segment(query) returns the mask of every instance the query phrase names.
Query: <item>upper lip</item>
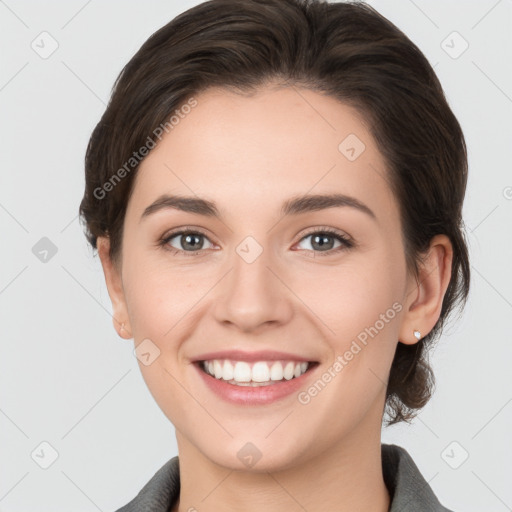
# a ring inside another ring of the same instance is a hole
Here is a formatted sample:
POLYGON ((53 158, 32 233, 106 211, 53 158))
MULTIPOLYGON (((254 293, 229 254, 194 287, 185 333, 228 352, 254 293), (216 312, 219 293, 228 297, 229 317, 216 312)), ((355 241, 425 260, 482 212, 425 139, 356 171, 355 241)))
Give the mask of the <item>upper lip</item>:
POLYGON ((193 359, 193 362, 218 359, 217 360, 227 359, 241 361, 253 362, 258 361, 287 360, 301 362, 315 362, 313 359, 284 352, 267 350, 250 352, 239 350, 227 350, 223 351, 219 351, 206 353, 198 356, 193 359))

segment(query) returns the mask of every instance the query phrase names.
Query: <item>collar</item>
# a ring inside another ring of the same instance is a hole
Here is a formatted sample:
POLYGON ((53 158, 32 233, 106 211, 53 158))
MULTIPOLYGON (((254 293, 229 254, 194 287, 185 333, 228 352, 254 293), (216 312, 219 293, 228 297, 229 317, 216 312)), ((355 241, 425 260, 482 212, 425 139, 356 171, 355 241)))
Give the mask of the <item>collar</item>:
POLYGON ((391 503, 389 512, 451 512, 450 510, 441 505, 431 488, 424 478, 411 457, 405 449, 396 445, 381 444, 381 449, 382 457, 383 477, 391 497, 391 503))
MULTIPOLYGON (((410 456, 404 448, 391 444, 381 444, 383 477, 391 498, 390 512, 452 512, 446 508, 442 506, 410 456)), ((141 490, 135 498, 116 512, 137 512, 143 510, 150 510, 154 512, 169 512, 178 500, 180 490, 179 457, 175 456, 161 467, 141 490)))

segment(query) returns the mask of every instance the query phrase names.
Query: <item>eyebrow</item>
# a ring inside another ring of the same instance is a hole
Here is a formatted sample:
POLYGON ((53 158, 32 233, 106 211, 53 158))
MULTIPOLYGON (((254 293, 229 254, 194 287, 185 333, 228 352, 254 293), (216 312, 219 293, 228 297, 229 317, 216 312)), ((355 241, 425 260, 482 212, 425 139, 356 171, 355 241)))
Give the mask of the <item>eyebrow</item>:
MULTIPOLYGON (((317 194, 311 195, 295 196, 287 200, 282 204, 281 211, 282 216, 296 215, 336 207, 350 207, 360 211, 370 216, 373 220, 377 220, 374 212, 366 205, 356 198, 342 194, 317 194)), ((173 209, 205 216, 213 218, 221 219, 221 215, 215 203, 205 199, 191 196, 173 195, 163 194, 145 209, 141 216, 141 221, 156 212, 165 209, 173 209)))

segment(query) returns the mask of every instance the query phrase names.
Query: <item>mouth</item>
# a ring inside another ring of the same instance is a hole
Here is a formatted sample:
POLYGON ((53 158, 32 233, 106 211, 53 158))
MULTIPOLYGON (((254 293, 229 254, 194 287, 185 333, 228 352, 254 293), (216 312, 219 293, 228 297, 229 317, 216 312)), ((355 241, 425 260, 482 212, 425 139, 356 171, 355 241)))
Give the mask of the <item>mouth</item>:
POLYGON ((321 363, 309 357, 287 352, 271 350, 248 351, 234 349, 210 352, 196 356, 191 362, 201 380, 208 390, 223 401, 234 405, 251 406, 269 405, 275 402, 291 398, 298 393, 313 380, 321 363))
POLYGON ((230 385, 244 387, 259 387, 272 386, 301 378, 305 374, 309 372, 319 364, 317 361, 296 361, 283 359, 283 360, 244 361, 229 359, 210 359, 197 361, 194 364, 198 367, 200 371, 211 377, 230 385))

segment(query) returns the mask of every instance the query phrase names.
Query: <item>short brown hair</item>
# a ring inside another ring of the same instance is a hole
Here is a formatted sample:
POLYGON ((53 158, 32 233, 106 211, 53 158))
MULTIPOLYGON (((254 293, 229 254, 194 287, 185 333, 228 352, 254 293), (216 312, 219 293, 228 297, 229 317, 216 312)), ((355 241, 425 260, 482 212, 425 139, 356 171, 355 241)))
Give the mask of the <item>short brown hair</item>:
POLYGON ((213 86, 222 87, 241 93, 249 93, 268 83, 299 86, 331 96, 357 109, 367 122, 388 167, 390 186, 399 204, 407 267, 417 275, 421 257, 436 234, 447 234, 453 246, 452 276, 444 297, 440 318, 430 333, 414 345, 398 344, 387 385, 386 404, 389 424, 412 419, 418 409, 424 406, 432 394, 434 379, 427 358, 427 350, 439 335, 449 314, 459 302, 464 306, 469 292, 470 268, 462 218, 462 208, 467 179, 467 153, 462 129, 447 102, 438 79, 426 58, 404 33, 367 4, 359 2, 330 3, 318 0, 209 0, 186 11, 153 34, 126 65, 116 80, 108 107, 93 132, 87 148, 85 163, 85 192, 80 205, 80 215, 85 222, 88 241, 95 249, 97 236, 110 236, 110 256, 115 263, 120 261, 124 218, 138 164, 128 172, 102 198, 98 192, 131 157, 134 151, 146 144, 149 136, 192 96, 213 86))

